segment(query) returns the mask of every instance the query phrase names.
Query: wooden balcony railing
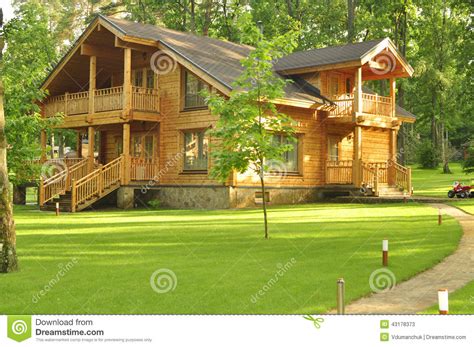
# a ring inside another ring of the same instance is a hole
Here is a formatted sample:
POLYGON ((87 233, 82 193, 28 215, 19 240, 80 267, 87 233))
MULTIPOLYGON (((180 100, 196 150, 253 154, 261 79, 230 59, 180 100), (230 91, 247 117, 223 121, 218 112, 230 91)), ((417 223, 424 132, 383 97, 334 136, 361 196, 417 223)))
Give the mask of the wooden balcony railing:
POLYGON ((345 160, 343 161, 327 161, 326 166, 326 184, 352 184, 353 180, 353 160, 345 160))
MULTIPOLYGON (((386 116, 391 117, 392 113, 392 106, 391 97, 387 97, 374 94, 362 93, 362 112, 369 114, 386 116)), ((352 116, 354 107, 354 94, 341 94, 339 95, 335 95, 332 99, 336 106, 330 110, 330 116, 333 117, 352 116)))
POLYGON ((152 180, 157 178, 158 172, 158 168, 157 161, 153 159, 149 158, 141 158, 131 157, 131 171, 130 180, 135 181, 152 180))
MULTIPOLYGON (((49 98, 45 101, 44 112, 46 117, 52 117, 61 112, 66 116, 102 112, 122 110, 124 106, 123 102, 124 98, 124 88, 120 86, 110 88, 94 90, 93 110, 89 110, 89 92, 87 91, 76 93, 67 93, 63 95, 55 96, 49 98)), ((159 112, 159 95, 158 90, 154 89, 132 87, 132 109, 139 111, 154 112, 159 112)))
POLYGON ((133 87, 132 90, 132 109, 142 111, 148 111, 159 112, 159 97, 158 90, 154 89, 133 87))

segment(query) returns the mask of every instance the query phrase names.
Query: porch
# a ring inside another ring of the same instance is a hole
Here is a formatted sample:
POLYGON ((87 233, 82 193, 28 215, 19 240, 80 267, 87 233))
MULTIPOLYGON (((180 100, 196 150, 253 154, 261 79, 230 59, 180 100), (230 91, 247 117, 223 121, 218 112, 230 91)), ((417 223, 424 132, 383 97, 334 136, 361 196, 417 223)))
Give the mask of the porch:
POLYGON ((382 186, 392 187, 401 192, 405 192, 411 195, 412 186, 411 177, 411 168, 405 167, 390 159, 386 161, 375 162, 348 160, 330 160, 326 161, 325 176, 327 185, 351 185, 355 187, 360 188, 367 194, 369 190, 376 196, 379 196, 382 186))

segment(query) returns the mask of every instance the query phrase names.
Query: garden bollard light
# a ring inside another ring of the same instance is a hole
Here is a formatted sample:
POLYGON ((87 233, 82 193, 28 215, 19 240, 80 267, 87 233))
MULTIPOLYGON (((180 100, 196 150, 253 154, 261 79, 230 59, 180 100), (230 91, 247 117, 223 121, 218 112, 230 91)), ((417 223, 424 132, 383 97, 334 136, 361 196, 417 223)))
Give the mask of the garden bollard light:
POLYGON ((441 225, 442 223, 442 214, 441 209, 439 209, 438 220, 438 225, 441 225))
POLYGON ((449 306, 448 289, 439 289, 438 292, 439 313, 443 315, 448 314, 449 310, 449 306))
POLYGON ((59 216, 59 202, 56 202, 56 216, 59 216))
POLYGON ((337 280, 337 314, 345 314, 344 298, 345 296, 345 283, 343 278, 341 278, 337 280))
POLYGON ((382 243, 382 256, 383 254, 382 260, 383 266, 388 266, 388 240, 386 239, 384 239, 382 243))

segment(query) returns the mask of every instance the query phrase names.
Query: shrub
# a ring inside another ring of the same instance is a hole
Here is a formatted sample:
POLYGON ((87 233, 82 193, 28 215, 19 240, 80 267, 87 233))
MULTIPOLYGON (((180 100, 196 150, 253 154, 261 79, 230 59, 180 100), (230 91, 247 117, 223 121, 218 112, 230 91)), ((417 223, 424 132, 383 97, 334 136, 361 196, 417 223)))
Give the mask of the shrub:
POLYGON ((437 168, 440 163, 440 157, 439 150, 433 146, 433 144, 429 141, 425 141, 418 147, 418 160, 422 168, 437 168))
POLYGON ((467 157, 463 162, 462 167, 463 165, 463 171, 467 174, 474 173, 474 145, 471 145, 468 149, 467 153, 467 157))
POLYGON ((156 199, 152 200, 151 200, 147 203, 150 208, 155 209, 159 209, 161 204, 160 200, 156 199))

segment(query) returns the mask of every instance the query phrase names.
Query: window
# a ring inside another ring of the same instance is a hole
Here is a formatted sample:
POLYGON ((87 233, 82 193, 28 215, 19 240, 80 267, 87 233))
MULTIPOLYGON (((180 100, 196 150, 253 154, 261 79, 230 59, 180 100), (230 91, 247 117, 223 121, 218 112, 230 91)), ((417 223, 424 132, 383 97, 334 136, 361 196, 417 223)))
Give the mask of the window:
POLYGON ((139 69, 140 70, 134 70, 133 77, 133 86, 138 87, 142 87, 143 85, 143 70, 139 69))
POLYGON ((119 157, 122 153, 123 155, 123 142, 122 137, 118 136, 115 136, 114 140, 115 142, 115 153, 116 157, 119 157))
POLYGON ((351 79, 350 78, 346 78, 346 93, 348 94, 352 93, 351 83, 351 79))
POLYGON ((132 156, 137 158, 141 158, 152 159, 154 155, 154 134, 135 134, 132 138, 132 156))
POLYGON ((328 140, 328 159, 331 161, 338 161, 339 159, 339 141, 337 138, 333 137, 329 137, 328 140))
POLYGON ((185 132, 184 135, 184 171, 206 171, 208 166, 208 145, 209 145, 207 136, 205 135, 205 131, 194 131, 190 132, 185 132))
POLYGON ((193 108, 202 107, 206 106, 204 98, 200 94, 201 91, 207 88, 207 85, 201 80, 193 74, 187 71, 184 71, 184 108, 193 108))
POLYGON ((297 137, 296 142, 284 135, 278 134, 273 135, 273 141, 278 145, 292 145, 293 147, 291 150, 287 151, 282 154, 281 163, 275 163, 275 165, 270 165, 270 171, 275 171, 298 172, 298 152, 299 142, 297 137))
POLYGON ((155 75, 152 69, 147 69, 146 74, 146 88, 151 89, 155 89, 155 75))

